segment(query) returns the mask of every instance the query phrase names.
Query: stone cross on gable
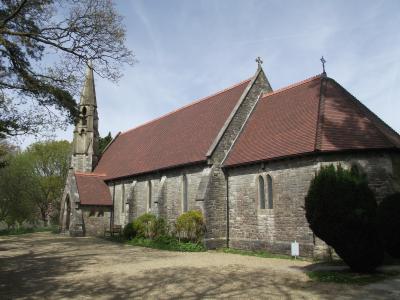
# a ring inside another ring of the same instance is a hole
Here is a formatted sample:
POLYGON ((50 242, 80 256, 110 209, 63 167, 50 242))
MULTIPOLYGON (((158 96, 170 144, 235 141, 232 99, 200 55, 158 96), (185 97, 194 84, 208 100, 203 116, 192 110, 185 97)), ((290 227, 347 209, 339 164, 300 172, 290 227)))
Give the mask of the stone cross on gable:
POLYGON ((320 60, 322 62, 323 70, 323 74, 326 74, 325 67, 326 60, 325 60, 323 56, 322 56, 320 60))
POLYGON ((263 63, 262 59, 258 56, 255 61, 258 63, 258 68, 261 68, 261 64, 263 63))

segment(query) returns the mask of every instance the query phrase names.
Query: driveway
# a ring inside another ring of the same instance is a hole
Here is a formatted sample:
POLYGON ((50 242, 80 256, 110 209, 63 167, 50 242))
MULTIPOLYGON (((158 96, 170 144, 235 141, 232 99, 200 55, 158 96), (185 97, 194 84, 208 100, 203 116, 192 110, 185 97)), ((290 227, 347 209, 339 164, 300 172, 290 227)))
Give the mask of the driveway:
MULTIPOLYGON (((115 299, 138 298, 163 299, 235 298, 302 299, 351 299, 356 298, 371 299, 382 298, 393 299, 398 298, 400 294, 387 288, 383 283, 364 287, 311 282, 304 272, 310 262, 260 258, 214 252, 196 253, 183 253, 155 250, 118 244, 94 238, 73 238, 47 233, 36 233, 18 236, 0 237, 0 299, 115 299)), ((387 284, 393 284, 393 280, 387 284)))

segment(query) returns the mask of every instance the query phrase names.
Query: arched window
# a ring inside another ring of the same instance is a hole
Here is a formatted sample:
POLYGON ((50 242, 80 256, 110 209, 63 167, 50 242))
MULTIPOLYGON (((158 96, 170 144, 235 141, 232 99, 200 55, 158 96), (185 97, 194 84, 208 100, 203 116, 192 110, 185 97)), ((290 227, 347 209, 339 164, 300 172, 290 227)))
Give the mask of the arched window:
POLYGON ((148 209, 150 212, 152 205, 152 185, 151 181, 148 181, 148 209))
POLYGON ((182 208, 183 212, 187 212, 188 210, 188 187, 187 176, 185 175, 183 175, 182 180, 182 208))
POLYGON ((83 126, 87 126, 87 118, 86 113, 87 115, 87 111, 86 107, 83 107, 82 110, 82 124, 83 126))
POLYGON ((270 175, 267 175, 267 193, 268 205, 268 209, 273 209, 273 194, 272 183, 272 179, 270 175))
POLYGON ((95 208, 92 208, 89 213, 89 217, 95 216, 96 210, 95 212, 95 208))
POLYGON ((260 209, 265 209, 265 188, 264 179, 262 175, 258 176, 258 193, 259 205, 260 209))

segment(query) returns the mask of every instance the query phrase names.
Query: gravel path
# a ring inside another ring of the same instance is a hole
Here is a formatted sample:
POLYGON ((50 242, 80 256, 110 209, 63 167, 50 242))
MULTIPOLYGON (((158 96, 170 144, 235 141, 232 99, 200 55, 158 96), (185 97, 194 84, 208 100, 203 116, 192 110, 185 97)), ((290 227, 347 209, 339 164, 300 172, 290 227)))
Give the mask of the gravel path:
POLYGON ((182 253, 156 250, 117 244, 94 238, 73 238, 46 233, 36 233, 22 236, 0 237, 0 299, 125 299, 129 298, 172 299, 226 298, 251 299, 259 298, 276 299, 352 299, 356 298, 371 299, 396 299, 395 294, 391 291, 379 288, 316 283, 309 280, 304 273, 310 262, 260 258, 212 252, 200 253, 182 253))

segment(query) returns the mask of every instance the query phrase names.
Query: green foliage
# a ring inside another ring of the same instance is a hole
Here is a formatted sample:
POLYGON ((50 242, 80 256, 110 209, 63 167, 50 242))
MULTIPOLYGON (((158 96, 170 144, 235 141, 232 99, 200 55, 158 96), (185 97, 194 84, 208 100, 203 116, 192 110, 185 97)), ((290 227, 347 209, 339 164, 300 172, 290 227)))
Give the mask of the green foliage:
POLYGON ((40 232, 47 232, 58 233, 58 227, 56 226, 49 226, 47 227, 29 227, 31 228, 23 227, 19 227, 12 229, 10 229, 0 230, 0 236, 11 235, 18 235, 31 233, 40 232))
POLYGON ((394 258, 400 258, 400 193, 396 193, 387 197, 379 204, 378 209, 378 219, 379 229, 381 236, 383 240, 384 246, 387 253, 394 258))
MULTIPOLYGON (((271 253, 267 251, 261 251, 263 250, 257 251, 253 251, 243 250, 231 248, 223 248, 219 250, 225 253, 236 254, 247 256, 252 256, 266 258, 271 258, 284 259, 294 260, 296 259, 291 256, 287 255, 277 254, 271 253)), ((304 260, 301 258, 297 258, 297 260, 304 260)))
POLYGON ((66 141, 47 141, 45 142, 38 142, 29 146, 23 154, 30 160, 30 172, 37 188, 34 195, 33 200, 40 212, 43 223, 48 224, 52 215, 57 221, 59 212, 61 198, 70 163, 71 149, 70 143, 66 141))
POLYGON ((25 222, 32 222, 38 219, 37 212, 46 226, 51 217, 57 219, 60 206, 60 200, 69 166, 70 150, 70 144, 66 141, 49 141, 33 144, 26 150, 21 153, 15 153, 8 161, 8 165, 0 170, 0 221, 5 221, 10 227, 25 222))
POLYGON ((105 137, 99 137, 99 153, 101 154, 103 153, 105 149, 112 140, 113 139, 110 131, 105 137))
POLYGON ((350 170, 345 170, 339 165, 336 170, 333 165, 321 168, 321 169, 312 181, 307 195, 305 199, 305 203, 306 217, 313 232, 317 236, 334 248, 336 252, 354 271, 363 272, 372 271, 383 262, 383 248, 378 234, 376 221, 376 212, 377 204, 373 193, 368 186, 366 178, 355 167, 350 170))
POLYGON ((25 222, 32 222, 35 218, 36 207, 31 198, 36 194, 35 181, 31 174, 30 162, 28 158, 22 155, 16 155, 9 158, 7 167, 0 169, 0 220, 6 223, 8 227, 12 227, 15 225, 21 225, 25 222))
POLYGON ((129 240, 130 240, 136 236, 136 231, 133 222, 129 222, 131 223, 126 224, 123 230, 123 235, 124 239, 129 240))
MULTIPOLYGON (((201 243, 188 241, 184 242, 177 238, 169 235, 169 228, 165 219, 156 216, 150 213, 145 213, 132 222, 126 225, 123 231, 123 238, 128 244, 140 246, 175 251, 183 251, 192 252, 205 251, 204 247, 201 243)), ((191 212, 190 216, 190 220, 195 220, 197 223, 202 222, 202 215, 197 212, 191 212)), ((185 221, 184 224, 191 223, 186 220, 188 218, 186 214, 186 217, 180 219, 185 221)), ((194 232, 191 226, 190 228, 190 232, 194 232)), ((115 237, 113 240, 116 241, 115 237)))
POLYGON ((153 238, 154 236, 153 228, 157 218, 154 214, 149 213, 145 213, 133 221, 133 227, 136 233, 137 238, 138 237, 147 238, 153 238))
POLYGON ((205 227, 203 217, 201 211, 189 211, 180 215, 177 219, 175 226, 176 233, 179 239, 195 242, 199 242, 203 236, 205 232, 205 227))
POLYGON ((131 240, 126 243, 136 246, 140 246, 144 247, 153 248, 172 251, 189 252, 197 252, 206 251, 205 247, 202 244, 189 242, 182 242, 173 237, 167 236, 161 236, 153 240, 139 237, 138 237, 131 240))
POLYGON ((146 213, 134 220, 132 224, 134 231, 137 237, 152 239, 154 239, 160 236, 168 234, 167 222, 162 218, 158 218, 154 215, 150 213, 146 213))
POLYGON ((330 282, 342 284, 349 284, 364 285, 383 280, 392 277, 399 275, 399 272, 393 271, 388 272, 372 273, 356 273, 345 271, 311 271, 307 273, 308 277, 314 281, 321 282, 330 282))
POLYGON ((78 113, 77 106, 73 96, 78 94, 78 80, 81 76, 82 64, 92 60, 95 70, 103 77, 116 81, 120 76, 119 67, 125 63, 131 64, 134 62, 132 52, 125 47, 125 31, 121 18, 116 11, 114 1, 102 0, 61 1, 46 0, 24 1, 8 1, 0 1, 0 47, 1 51, 0 60, 0 138, 5 136, 29 133, 39 133, 41 129, 56 125, 63 125, 73 122, 78 113), (62 112, 54 117, 54 113, 51 109, 62 112))

